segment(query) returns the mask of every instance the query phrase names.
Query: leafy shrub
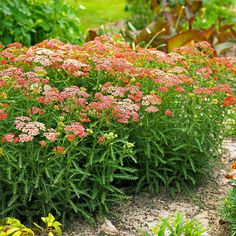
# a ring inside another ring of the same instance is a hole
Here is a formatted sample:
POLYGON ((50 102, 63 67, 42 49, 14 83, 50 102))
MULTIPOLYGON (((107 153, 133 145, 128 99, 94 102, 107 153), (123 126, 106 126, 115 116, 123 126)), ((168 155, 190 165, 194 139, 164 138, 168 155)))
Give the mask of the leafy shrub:
MULTIPOLYGON (((174 218, 170 217, 162 218, 160 218, 161 222, 160 224, 157 224, 151 229, 154 236, 167 236, 165 235, 172 236, 200 236, 207 231, 207 229, 203 229, 202 225, 197 220, 193 219, 189 220, 185 220, 181 213, 177 212, 174 218)), ((149 233, 144 231, 143 233, 142 231, 143 236, 151 236, 149 233)))
POLYGON ((11 44, 0 53, 1 60, 0 71, 0 134, 1 138, 0 147, 0 188, 1 215, 25 216, 29 219, 51 212, 64 220, 74 212, 92 220, 91 213, 108 211, 111 204, 118 203, 126 197, 124 191, 127 186, 136 185, 138 191, 146 187, 153 191, 158 191, 160 185, 180 190, 182 184, 190 183, 195 184, 198 176, 203 174, 209 167, 208 163, 217 156, 224 133, 224 122, 235 103, 235 96, 229 85, 235 76, 236 59, 224 58, 214 58, 212 48, 205 42, 190 45, 170 54, 163 53, 154 49, 132 48, 118 36, 111 38, 103 36, 82 46, 65 44, 57 40, 46 40, 30 48, 23 47, 18 43, 11 44))
POLYGON ((23 235, 28 236, 35 236, 35 232, 39 235, 46 235, 51 236, 56 235, 61 236, 62 232, 60 226, 61 226, 60 222, 56 221, 53 215, 49 213, 50 214, 46 217, 42 217, 41 220, 45 223, 45 227, 38 226, 35 222, 35 224, 37 228, 32 229, 28 228, 24 225, 18 220, 12 217, 7 217, 0 221, 0 235, 3 236, 19 236, 23 235))
POLYGON ((128 8, 130 12, 131 13, 129 18, 128 21, 129 22, 138 30, 142 29, 151 22, 157 18, 153 13, 150 6, 151 5, 151 1, 149 0, 133 0, 129 2, 128 8))
POLYGON ((220 16, 222 22, 229 23, 236 23, 236 19, 235 14, 231 9, 235 5, 235 1, 230 1, 232 0, 226 1, 213 0, 211 1, 204 1, 204 3, 203 7, 197 16, 195 21, 193 25, 194 28, 207 28, 209 27, 217 21, 220 16))
POLYGON ((62 0, 52 0, 45 2, 41 1, 25 0, 6 0, 0 2, 0 15, 1 19, 0 26, 1 30, 0 35, 0 41, 4 44, 8 44, 16 41, 21 42, 25 45, 30 45, 38 43, 47 38, 58 38, 66 42, 79 42, 80 38, 79 20, 73 7, 68 3, 66 3, 62 0))
MULTIPOLYGON (((157 13, 155 7, 160 3, 158 7, 163 11, 164 10, 163 5, 168 3, 170 6, 179 7, 176 5, 188 6, 195 1, 173 0, 166 1, 146 0, 130 0, 126 2, 128 2, 129 9, 131 13, 131 17, 127 20, 132 23, 135 28, 139 30, 150 24, 154 20, 159 19, 163 16, 157 13)), ((229 22, 233 23, 235 18, 233 13, 229 8, 235 6, 235 1, 233 0, 222 1, 216 0, 202 0, 204 1, 198 1, 197 6, 201 2, 203 3, 203 6, 196 16, 196 20, 194 23, 194 28, 207 28, 216 22, 219 16, 221 17, 223 21, 229 22)), ((170 16, 173 19, 173 17, 169 8, 170 16)))
POLYGON ((211 43, 218 55, 222 54, 234 46, 236 31, 234 12, 226 7, 230 2, 226 1, 225 6, 215 3, 215 1, 193 1, 189 0, 183 1, 155 1, 136 0, 131 2, 131 9, 134 15, 128 23, 128 27, 130 30, 123 32, 127 40, 134 42, 137 45, 145 45, 145 47, 157 47, 166 52, 172 52, 174 48, 180 47, 192 41, 207 41, 211 43), (147 18, 142 17, 142 11, 146 11, 145 17, 147 18), (143 28, 141 31, 137 31, 134 27, 143 28), (137 10, 140 9, 141 13, 137 10))

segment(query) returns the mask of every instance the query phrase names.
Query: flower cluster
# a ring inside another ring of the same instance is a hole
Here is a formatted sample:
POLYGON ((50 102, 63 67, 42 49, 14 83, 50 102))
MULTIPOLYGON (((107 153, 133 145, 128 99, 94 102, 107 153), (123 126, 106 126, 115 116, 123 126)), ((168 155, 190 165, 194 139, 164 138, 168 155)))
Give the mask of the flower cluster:
POLYGON ((78 122, 71 122, 71 124, 70 125, 66 125, 64 128, 64 129, 67 133, 71 133, 81 138, 85 137, 86 135, 85 128, 78 122))
POLYGON ((169 119, 184 117, 184 105, 191 104, 193 100, 198 101, 199 111, 205 106, 216 106, 220 109, 231 109, 236 103, 236 98, 233 91, 231 82, 236 73, 236 61, 232 58, 214 58, 212 50, 208 44, 203 42, 186 46, 181 49, 169 54, 152 49, 145 49, 138 46, 135 50, 122 40, 105 36, 101 36, 90 42, 85 43, 82 47, 77 45, 65 44, 56 39, 46 40, 30 48, 15 46, 9 46, 0 52, 0 59, 5 62, 0 65, 0 121, 14 121, 15 129, 11 126, 7 126, 6 132, 1 132, 2 142, 30 142, 37 138, 43 147, 49 142, 59 142, 64 138, 71 142, 78 138, 88 138, 86 130, 93 126, 98 120, 102 119, 104 123, 114 122, 118 124, 137 123, 142 122, 148 112, 160 117, 164 116, 169 119), (66 116, 62 126, 56 125, 60 116, 66 116), (228 68, 228 75, 223 69, 228 68))
POLYGON ((234 179, 236 175, 236 162, 235 162, 231 165, 231 169, 230 172, 225 175, 225 178, 230 179, 234 179))

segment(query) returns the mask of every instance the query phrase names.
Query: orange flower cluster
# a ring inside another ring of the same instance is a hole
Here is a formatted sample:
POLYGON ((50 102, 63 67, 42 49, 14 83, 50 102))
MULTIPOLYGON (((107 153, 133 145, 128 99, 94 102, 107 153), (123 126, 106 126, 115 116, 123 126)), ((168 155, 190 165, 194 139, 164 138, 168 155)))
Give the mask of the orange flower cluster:
POLYGON ((234 175, 235 171, 233 170, 236 170, 236 162, 235 162, 231 165, 231 169, 229 174, 228 172, 225 176, 225 178, 229 179, 233 179, 235 174, 234 175))
POLYGON ((59 155, 65 154, 65 148, 61 146, 57 146, 53 149, 53 153, 54 152, 59 155))

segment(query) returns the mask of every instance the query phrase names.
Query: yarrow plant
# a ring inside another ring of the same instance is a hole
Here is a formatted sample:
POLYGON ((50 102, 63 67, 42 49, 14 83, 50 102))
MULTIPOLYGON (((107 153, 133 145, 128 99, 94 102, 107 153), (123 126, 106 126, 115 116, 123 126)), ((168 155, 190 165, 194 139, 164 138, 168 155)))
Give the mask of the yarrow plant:
POLYGON ((34 216, 44 215, 51 212, 64 220, 74 212, 91 220, 94 212, 103 213, 111 204, 119 202, 125 198, 124 187, 135 184, 138 191, 146 187, 151 191, 158 191, 160 184, 175 190, 180 190, 182 184, 189 183, 195 184, 199 175, 209 168, 208 162, 217 156, 224 134, 224 122, 235 109, 234 80, 236 76, 236 58, 214 58, 213 50, 208 43, 204 42, 189 45, 169 54, 152 49, 132 48, 119 36, 112 37, 102 36, 81 46, 68 44, 55 39, 47 40, 27 49, 17 42, 6 46, 1 46, 0 59, 0 139, 0 161, 1 215, 26 216, 29 220, 34 216))

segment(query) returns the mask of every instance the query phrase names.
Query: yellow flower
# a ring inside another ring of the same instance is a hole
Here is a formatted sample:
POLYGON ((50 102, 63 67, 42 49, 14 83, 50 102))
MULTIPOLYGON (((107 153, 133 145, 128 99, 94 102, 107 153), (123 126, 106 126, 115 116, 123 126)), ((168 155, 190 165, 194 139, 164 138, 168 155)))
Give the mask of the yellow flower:
POLYGON ((107 134, 108 133, 104 134, 104 137, 108 140, 112 140, 118 137, 118 135, 112 132, 110 132, 107 134))
POLYGON ((128 142, 124 144, 123 147, 125 149, 131 149, 135 146, 134 143, 133 143, 128 142))
POLYGON ((80 89, 82 92, 86 92, 88 90, 84 87, 80 87, 80 89))
POLYGON ((218 104, 218 99, 213 99, 212 102, 212 104, 218 104))
POLYGON ((57 126, 61 128, 63 128, 65 126, 63 122, 61 121, 59 122, 58 122, 57 126))
POLYGON ((59 121, 64 121, 65 119, 65 117, 64 116, 60 116, 59 119, 59 121))
POLYGON ((0 98, 6 99, 7 97, 7 93, 5 92, 0 92, 0 98))
POLYGON ((43 77, 47 75, 47 72, 44 70, 37 70, 35 71, 36 73, 37 74, 41 77, 43 77))
POLYGON ((58 105, 54 105, 54 109, 57 110, 59 110, 60 109, 58 105))
POLYGON ((40 90, 34 89, 32 92, 32 94, 36 95, 40 94, 40 90))
POLYGON ((133 83, 137 81, 135 80, 137 79, 133 78, 129 81, 133 83))
POLYGON ((93 134, 93 130, 91 129, 86 129, 87 134, 90 135, 88 134, 93 134))

